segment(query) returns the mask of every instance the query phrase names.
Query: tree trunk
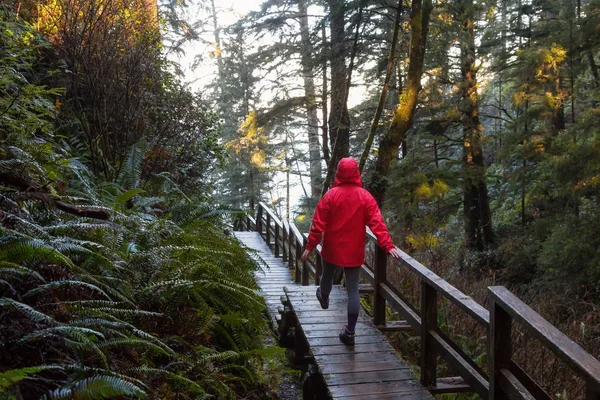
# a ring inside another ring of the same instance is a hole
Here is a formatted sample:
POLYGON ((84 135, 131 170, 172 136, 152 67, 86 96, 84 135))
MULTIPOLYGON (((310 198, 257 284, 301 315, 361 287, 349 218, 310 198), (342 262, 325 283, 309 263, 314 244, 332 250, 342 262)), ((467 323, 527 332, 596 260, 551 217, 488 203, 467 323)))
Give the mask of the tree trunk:
POLYGON ((594 79, 594 86, 599 89, 600 85, 600 75, 599 73, 597 64, 595 62, 593 52, 591 50, 587 52, 588 62, 589 60, 590 68, 591 72, 594 79))
POLYGON ((462 0, 460 9, 463 19, 461 37, 461 70, 463 81, 460 86, 462 99, 459 108, 464 137, 463 153, 464 193, 465 245, 471 249, 482 249, 493 242, 492 222, 487 189, 485 181, 485 168, 483 159, 482 138, 483 127, 480 122, 479 117, 477 86, 477 73, 475 63, 475 46, 473 0, 462 0))
POLYGON ((408 73, 406 85, 403 87, 395 114, 387 131, 380 141, 378 155, 375 166, 375 173, 369 185, 370 191, 381 207, 388 186, 387 179, 392 162, 397 157, 399 146, 406 140, 406 134, 412 125, 414 113, 421 88, 421 78, 424 66, 424 59, 430 15, 432 8, 431 0, 413 0, 411 7, 411 37, 408 73))
POLYGON ((347 106, 345 103, 346 75, 345 57, 346 53, 344 22, 344 13, 345 9, 343 0, 329 0, 330 9, 331 51, 331 108, 329 116, 329 136, 331 147, 334 148, 337 139, 339 142, 337 154, 332 154, 333 164, 336 167, 338 161, 349 154, 349 116, 347 106))
POLYGON ((322 29, 322 67, 323 71, 322 94, 322 115, 323 119, 322 130, 322 135, 323 157, 327 165, 329 164, 330 156, 328 141, 328 99, 327 57, 326 55, 327 51, 327 41, 325 24, 323 24, 322 29))
POLYGON ((359 164, 359 171, 362 173, 368 157, 384 106, 389 86, 389 82, 392 74, 396 49, 399 33, 400 19, 402 11, 402 4, 403 0, 399 0, 394 26, 392 40, 383 87, 380 96, 377 108, 371 125, 369 134, 359 164))
POLYGON ((349 155, 349 115, 347 105, 347 97, 346 93, 347 85, 347 74, 345 66, 345 55, 346 51, 345 40, 344 17, 344 0, 329 0, 330 9, 331 51, 331 110, 329 116, 329 137, 332 150, 330 159, 327 166, 327 172, 321 193, 321 197, 326 193, 333 179, 339 160, 349 155))
POLYGON ((220 97, 223 92, 223 88, 222 88, 224 80, 223 77, 223 63, 221 51, 220 28, 218 23, 215 5, 215 0, 211 0, 211 8, 213 27, 214 31, 215 45, 215 56, 217 60, 217 65, 218 79, 219 81, 217 86, 219 91, 218 96, 220 97))
POLYGON ((320 195, 322 182, 321 160, 319 143, 318 120, 314 78, 312 72, 312 47, 310 41, 307 11, 306 0, 298 0, 300 30, 302 42, 302 53, 301 57, 306 103, 307 126, 309 149, 309 157, 311 188, 311 196, 316 197, 320 195))

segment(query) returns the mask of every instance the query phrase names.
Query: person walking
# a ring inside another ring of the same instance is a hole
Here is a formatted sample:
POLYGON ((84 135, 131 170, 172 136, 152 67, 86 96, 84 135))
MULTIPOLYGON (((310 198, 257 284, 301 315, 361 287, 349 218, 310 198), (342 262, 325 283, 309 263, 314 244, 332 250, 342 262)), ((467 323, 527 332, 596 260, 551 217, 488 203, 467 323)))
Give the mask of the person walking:
POLYGON ((343 267, 348 297, 348 323, 339 334, 339 338, 345 345, 354 345, 355 341, 354 336, 360 308, 359 287, 360 266, 364 263, 366 232, 365 226, 369 227, 376 237, 380 247, 395 258, 400 258, 401 252, 393 243, 375 200, 367 190, 363 189, 357 162, 352 158, 344 158, 338 163, 334 184, 319 202, 316 208, 306 246, 301 258, 304 262, 309 257, 312 251, 322 240, 322 270, 321 285, 317 288, 316 295, 323 309, 329 309, 329 296, 332 289, 334 270, 338 267, 343 267))

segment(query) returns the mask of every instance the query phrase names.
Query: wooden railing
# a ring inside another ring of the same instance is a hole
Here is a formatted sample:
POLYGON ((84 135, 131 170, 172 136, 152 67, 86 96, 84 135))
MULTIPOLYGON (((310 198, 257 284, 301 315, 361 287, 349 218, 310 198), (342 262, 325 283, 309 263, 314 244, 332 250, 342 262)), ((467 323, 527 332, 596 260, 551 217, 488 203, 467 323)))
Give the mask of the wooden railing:
MULTIPOLYGON (((586 382, 586 400, 600 400, 600 362, 563 334, 504 287, 500 286, 487 288, 491 306, 489 311, 402 251, 399 265, 418 280, 420 285, 420 307, 415 306, 388 281, 388 255, 377 245, 375 236, 368 230, 367 247, 375 247, 375 260, 362 266, 362 275, 373 287, 373 323, 383 330, 402 330, 411 329, 421 337, 420 381, 434 393, 474 392, 485 399, 536 400, 547 400, 552 398, 512 360, 511 326, 514 321, 570 367, 572 371, 586 382), (441 296, 482 327, 487 334, 488 362, 487 369, 490 376, 438 327, 438 300, 441 296), (455 378, 437 378, 438 357, 443 358, 454 373, 460 376, 455 378), (386 305, 397 313, 405 320, 392 322, 386 322, 386 305)), ((276 257, 281 252, 290 269, 295 269, 295 282, 308 285, 312 276, 314 283, 318 285, 321 272, 321 249, 318 245, 314 261, 301 262, 300 257, 306 244, 307 237, 299 232, 294 223, 282 222, 270 208, 260 202, 255 220, 250 217, 238 225, 248 230, 256 230, 274 250, 276 257)))

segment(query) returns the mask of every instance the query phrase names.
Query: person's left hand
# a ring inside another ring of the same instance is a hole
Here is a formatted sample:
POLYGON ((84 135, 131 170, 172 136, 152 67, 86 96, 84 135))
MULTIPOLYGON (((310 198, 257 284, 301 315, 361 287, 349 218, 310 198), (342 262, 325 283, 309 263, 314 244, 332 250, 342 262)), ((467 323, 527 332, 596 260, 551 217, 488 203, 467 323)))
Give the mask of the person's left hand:
POLYGON ((389 254, 395 258, 401 258, 401 252, 396 246, 395 248, 389 251, 389 254))
POLYGON ((303 255, 302 253, 301 259, 302 261, 306 261, 310 255, 311 253, 312 252, 308 250, 304 250, 303 255))

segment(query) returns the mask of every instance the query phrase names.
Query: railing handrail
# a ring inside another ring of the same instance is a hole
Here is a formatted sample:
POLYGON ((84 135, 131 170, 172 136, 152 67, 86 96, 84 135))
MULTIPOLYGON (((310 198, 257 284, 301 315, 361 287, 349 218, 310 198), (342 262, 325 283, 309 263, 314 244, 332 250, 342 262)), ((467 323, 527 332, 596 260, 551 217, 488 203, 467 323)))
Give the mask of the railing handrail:
POLYGON ((263 207, 264 211, 268 213, 275 224, 279 225, 280 228, 284 228, 282 222, 275 212, 263 202, 259 202, 259 207, 263 207))
POLYGON ((582 376, 587 381, 591 381, 597 385, 600 385, 600 362, 572 340, 517 297, 504 286, 493 286, 488 288, 489 294, 493 302, 497 304, 511 316, 515 320, 519 322, 525 329, 539 340, 559 358, 582 376))
POLYGON ((290 224, 290 229, 291 231, 294 235, 295 239, 298 244, 304 244, 304 237, 297 227, 292 221, 290 224))
MULTIPOLYGON (((436 291, 462 310, 466 312, 480 324, 487 328, 489 325, 489 311, 482 306, 469 296, 465 294, 403 251, 400 249, 401 257, 399 261, 413 273, 436 289, 436 291)), ((367 234, 370 239, 376 241, 376 237, 367 226, 367 234)))

